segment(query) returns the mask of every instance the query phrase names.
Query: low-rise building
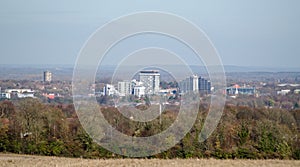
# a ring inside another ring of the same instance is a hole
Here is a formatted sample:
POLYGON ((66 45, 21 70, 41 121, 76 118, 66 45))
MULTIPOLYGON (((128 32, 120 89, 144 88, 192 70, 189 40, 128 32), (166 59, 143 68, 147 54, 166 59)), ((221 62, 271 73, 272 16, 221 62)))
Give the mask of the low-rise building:
POLYGON ((141 85, 137 85, 135 86, 134 87, 134 95, 138 97, 146 96, 145 95, 146 87, 145 87, 141 85))
POLYGON ((53 93, 44 93, 43 96, 47 98, 52 100, 55 99, 55 94, 53 93))
POLYGON ((237 95, 241 94, 242 95, 254 95, 256 92, 256 88, 254 87, 250 87, 244 86, 242 87, 237 84, 234 85, 230 87, 226 88, 226 91, 227 95, 237 95))
POLYGON ((294 94, 300 94, 300 89, 295 89, 294 92, 294 94))
POLYGON ((103 94, 107 96, 115 95, 116 94, 116 90, 114 86, 110 84, 106 84, 103 89, 103 94))
POLYGON ((10 93, 1 93, 0 96, 0 98, 5 99, 10 99, 11 98, 10 93))
POLYGON ((177 90, 177 88, 171 88, 167 89, 161 89, 159 92, 160 95, 172 95, 176 94, 177 90))
POLYGON ((285 90, 277 91, 277 95, 288 95, 286 94, 290 93, 291 90, 287 89, 285 90))
POLYGON ((3 95, 5 94, 5 98, 9 99, 13 97, 20 98, 25 98, 29 97, 31 98, 35 98, 34 93, 36 92, 30 89, 6 89, 4 94, 3 95))

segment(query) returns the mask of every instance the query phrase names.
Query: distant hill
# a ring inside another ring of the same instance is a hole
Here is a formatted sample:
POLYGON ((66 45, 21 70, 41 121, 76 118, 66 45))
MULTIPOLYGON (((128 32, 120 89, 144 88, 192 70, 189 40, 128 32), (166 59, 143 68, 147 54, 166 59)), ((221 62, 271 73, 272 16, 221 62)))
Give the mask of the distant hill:
MULTIPOLYGON (((3 80, 7 79, 24 80, 24 79, 31 80, 42 80, 43 76, 43 71, 48 70, 52 72, 54 80, 71 80, 73 73, 74 65, 67 64, 69 65, 0 65, 0 79, 3 80)), ((287 68, 279 67, 260 67, 250 66, 246 67, 242 66, 225 65, 224 69, 226 73, 234 73, 257 72, 300 72, 300 68, 293 68, 285 67, 287 68)), ((97 73, 97 76, 102 78, 104 77, 106 78, 112 76, 116 67, 117 66, 111 65, 105 65, 100 67, 97 73)), ((161 66, 165 69, 168 69, 174 73, 178 74, 182 78, 186 77, 187 73, 182 70, 184 66, 178 65, 169 65, 165 66, 161 66)), ((190 68, 194 74, 203 75, 205 76, 208 72, 204 66, 191 65, 190 68)), ((137 66, 133 68, 132 66, 124 67, 124 65, 119 75, 122 76, 122 74, 131 72, 135 69, 141 69, 143 66, 137 66)), ((161 70, 162 77, 168 75, 167 71, 161 70)))
POLYGON ((300 67, 296 68, 297 67, 268 67, 252 66, 237 66, 228 65, 224 66, 226 72, 300 72, 300 67))

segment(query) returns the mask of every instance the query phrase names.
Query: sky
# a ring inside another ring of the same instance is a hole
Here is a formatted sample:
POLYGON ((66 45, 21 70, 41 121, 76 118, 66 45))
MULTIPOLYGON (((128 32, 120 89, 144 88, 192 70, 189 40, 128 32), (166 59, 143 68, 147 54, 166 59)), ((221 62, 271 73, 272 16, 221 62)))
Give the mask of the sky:
MULTIPOLYGON (((86 1, 78 0, 0 0, 0 64, 75 64, 79 52, 91 34, 99 28, 113 19, 136 12, 149 11, 156 11, 172 13, 181 16, 194 23, 205 32, 217 50, 224 65, 251 66, 276 67, 293 67, 300 68, 300 1, 296 0, 205 0, 189 0, 185 1, 173 0, 93 0, 86 1)), ((139 43, 138 40, 144 40, 139 37, 135 39, 137 41, 124 41, 124 46, 131 46, 139 43)), ((111 52, 117 54, 121 54, 125 52, 121 49, 111 52)), ((179 48, 174 45, 173 49, 179 48)), ((147 36, 145 39, 151 40, 147 36)))

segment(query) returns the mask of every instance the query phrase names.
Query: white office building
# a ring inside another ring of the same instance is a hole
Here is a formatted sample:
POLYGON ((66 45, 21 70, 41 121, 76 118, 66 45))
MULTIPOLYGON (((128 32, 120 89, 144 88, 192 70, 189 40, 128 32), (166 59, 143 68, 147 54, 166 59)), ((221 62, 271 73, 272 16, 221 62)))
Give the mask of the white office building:
POLYGON ((110 96, 115 94, 116 92, 116 90, 114 86, 110 84, 106 84, 103 88, 103 94, 107 96, 110 96))
POLYGON ((139 79, 141 83, 142 81, 144 88, 145 86, 145 94, 151 95, 156 94, 158 94, 160 89, 159 87, 160 83, 160 75, 158 70, 146 70, 144 71, 140 71, 139 75, 139 79))
POLYGON ((140 97, 145 96, 145 92, 146 88, 145 87, 140 85, 136 85, 134 88, 134 95, 138 97, 140 97))
POLYGON ((118 82, 118 88, 119 96, 126 96, 132 94, 132 83, 129 81, 121 81, 123 82, 118 82))

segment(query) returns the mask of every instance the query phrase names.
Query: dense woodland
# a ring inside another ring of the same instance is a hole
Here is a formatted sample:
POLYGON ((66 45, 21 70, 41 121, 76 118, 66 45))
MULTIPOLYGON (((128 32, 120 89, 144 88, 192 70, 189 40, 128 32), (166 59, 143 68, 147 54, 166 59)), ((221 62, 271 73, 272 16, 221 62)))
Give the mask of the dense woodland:
MULTIPOLYGON (((290 109, 271 108, 252 106, 246 106, 226 104, 222 118, 217 128, 211 136, 203 143, 198 142, 198 136, 201 130, 203 123, 208 112, 208 105, 200 105, 197 121, 194 126, 186 136, 176 145, 168 150, 149 158, 204 158, 233 159, 237 158, 258 159, 300 159, 300 110, 296 108, 290 109)), ((25 154, 30 154, 73 157, 96 158, 122 158, 122 156, 113 154, 95 143, 86 133, 80 125, 72 104, 46 104, 37 99, 26 98, 12 101, 5 100, 0 102, 0 152, 7 152, 25 154)), ((171 107, 167 108, 163 115, 163 121, 160 123, 158 119, 146 124, 137 124, 127 119, 118 113, 116 109, 112 107, 107 107, 101 111, 109 122, 122 132, 132 136, 148 136, 159 133, 163 129, 168 127, 176 118, 177 114, 176 110, 171 107)))

